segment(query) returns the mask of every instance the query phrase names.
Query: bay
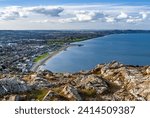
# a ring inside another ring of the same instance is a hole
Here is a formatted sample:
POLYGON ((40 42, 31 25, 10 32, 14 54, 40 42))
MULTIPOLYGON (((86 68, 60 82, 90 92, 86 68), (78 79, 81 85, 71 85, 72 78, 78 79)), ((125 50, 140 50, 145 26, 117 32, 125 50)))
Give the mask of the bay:
POLYGON ((88 40, 86 40, 81 42, 77 42, 74 44, 80 44, 84 45, 79 47, 78 46, 74 46, 67 48, 67 50, 61 52, 47 61, 46 66, 45 64, 44 69, 47 69, 53 72, 76 72, 82 70, 89 70, 93 68, 98 64, 104 63, 108 63, 114 60, 118 61, 124 64, 135 65, 150 65, 150 34, 148 33, 137 33, 133 34, 117 34, 109 35, 88 40))

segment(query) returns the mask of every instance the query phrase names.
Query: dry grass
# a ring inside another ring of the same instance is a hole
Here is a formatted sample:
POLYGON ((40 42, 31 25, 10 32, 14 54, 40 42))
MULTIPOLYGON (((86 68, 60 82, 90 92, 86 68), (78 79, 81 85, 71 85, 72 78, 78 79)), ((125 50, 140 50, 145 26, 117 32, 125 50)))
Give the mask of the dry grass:
POLYGON ((83 98, 88 97, 92 97, 96 96, 96 90, 92 89, 81 89, 80 88, 79 93, 83 98))
POLYGON ((27 97, 29 100, 33 99, 38 101, 42 101, 42 100, 47 93, 48 93, 49 89, 45 88, 44 89, 38 90, 34 90, 28 93, 27 92, 27 97))

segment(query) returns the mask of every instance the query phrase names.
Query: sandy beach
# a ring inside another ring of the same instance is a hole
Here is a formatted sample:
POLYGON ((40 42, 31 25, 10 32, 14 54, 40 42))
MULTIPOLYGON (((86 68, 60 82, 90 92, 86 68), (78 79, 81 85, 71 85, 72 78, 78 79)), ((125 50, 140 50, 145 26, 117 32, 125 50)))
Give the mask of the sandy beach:
POLYGON ((40 66, 44 64, 51 58, 56 55, 60 52, 67 49, 69 46, 68 44, 67 46, 63 46, 63 47, 57 50, 52 52, 45 58, 39 61, 32 66, 31 71, 33 72, 37 72, 40 66))

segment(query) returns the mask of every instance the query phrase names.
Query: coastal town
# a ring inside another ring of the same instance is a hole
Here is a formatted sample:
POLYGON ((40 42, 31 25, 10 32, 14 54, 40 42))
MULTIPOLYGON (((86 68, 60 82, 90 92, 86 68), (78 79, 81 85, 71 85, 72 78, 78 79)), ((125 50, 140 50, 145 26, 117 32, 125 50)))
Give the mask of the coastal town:
POLYGON ((9 31, 0 31, 0 100, 9 101, 11 100, 16 101, 24 100, 39 101, 56 100, 54 101, 63 100, 78 100, 76 101, 85 100, 99 100, 97 101, 104 100, 108 101, 111 100, 125 100, 123 101, 132 100, 138 100, 142 101, 146 100, 150 100, 150 80, 149 82, 150 74, 150 66, 143 66, 125 65, 117 61, 113 61, 109 63, 103 64, 99 64, 94 68, 88 71, 81 71, 74 73, 55 73, 49 70, 40 70, 40 66, 52 57, 71 46, 81 46, 80 41, 86 40, 113 34, 130 33, 150 33, 150 30, 122 30, 86 31, 65 31, 39 30, 15 31, 11 30, 9 31), (73 42, 79 42, 75 44, 73 42))
POLYGON ((48 56, 50 52, 56 51, 62 48, 67 46, 72 42, 74 42, 83 40, 100 36, 103 36, 104 34, 100 32, 87 31, 83 31, 79 32, 80 31, 0 31, 0 74, 11 73, 28 73, 32 68, 35 63, 48 56))
MULTIPOLYGON (((136 31, 128 30, 123 30, 95 31, 81 31, 58 31, 40 30, 19 31, 2 31, 4 30, 0 31, 0 74, 17 73, 23 74, 27 73, 31 71, 36 71, 37 69, 40 65, 38 64, 40 60, 45 59, 50 59, 47 57, 50 57, 63 49, 66 49, 63 47, 69 47, 71 43, 89 39, 92 38, 99 37, 111 34, 118 33, 132 33, 141 32, 141 31, 135 30, 136 31)), ((150 32, 148 31, 142 31, 143 32, 150 32)))

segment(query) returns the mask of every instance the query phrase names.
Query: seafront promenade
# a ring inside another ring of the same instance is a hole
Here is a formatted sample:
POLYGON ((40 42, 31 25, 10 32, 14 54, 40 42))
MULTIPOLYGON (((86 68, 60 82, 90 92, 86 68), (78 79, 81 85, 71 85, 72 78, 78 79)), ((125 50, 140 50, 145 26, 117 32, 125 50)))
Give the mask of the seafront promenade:
POLYGON ((31 69, 32 72, 36 72, 39 71, 40 68, 39 67, 43 65, 51 58, 56 55, 60 52, 67 49, 69 46, 70 45, 66 45, 64 46, 59 49, 49 53, 49 55, 45 58, 35 63, 34 64, 31 69))

